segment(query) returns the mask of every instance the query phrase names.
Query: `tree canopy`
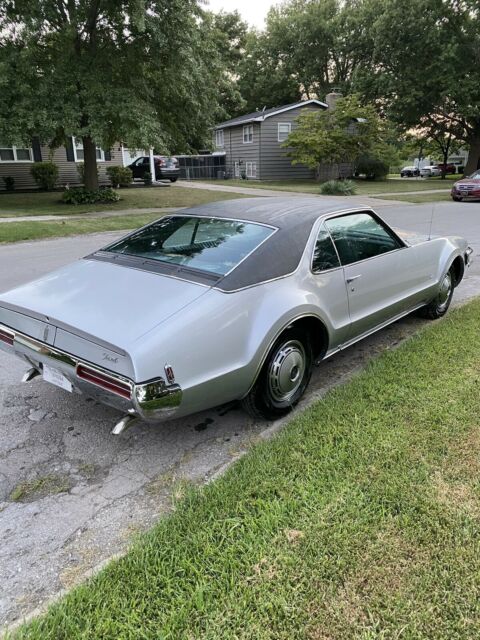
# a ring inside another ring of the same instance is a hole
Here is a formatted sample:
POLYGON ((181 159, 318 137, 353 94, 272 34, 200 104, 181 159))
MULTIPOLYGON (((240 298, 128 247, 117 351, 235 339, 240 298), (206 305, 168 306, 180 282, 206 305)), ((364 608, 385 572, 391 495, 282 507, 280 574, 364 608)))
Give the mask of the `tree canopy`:
POLYGON ((68 135, 83 139, 85 163, 85 184, 93 189, 97 186, 95 145, 109 149, 114 142, 121 141, 132 147, 145 148, 153 146, 160 151, 189 151, 205 142, 206 132, 222 111, 219 83, 224 77, 225 67, 217 41, 218 28, 206 19, 196 0, 12 0, 5 0, 0 7, 0 31, 2 38, 0 49, 0 139, 16 142, 25 141, 36 135, 53 146, 62 144, 68 135))
POLYGON ((190 152, 207 146, 213 124, 246 112, 286 104, 306 98, 324 98, 334 87, 345 95, 358 94, 360 102, 374 104, 379 117, 393 121, 402 135, 412 132, 436 142, 445 158, 445 143, 468 146, 470 153, 467 171, 475 169, 480 161, 480 4, 475 0, 288 0, 271 8, 263 31, 251 30, 237 12, 210 13, 202 0, 4 0, 0 4, 0 139, 6 142, 28 141, 35 134, 54 147, 71 135, 84 139, 86 181, 95 184, 95 144, 107 148, 118 141, 137 148, 155 147, 159 152, 190 152))
POLYGON ((291 133, 284 144, 288 149, 287 154, 293 159, 293 163, 301 163, 313 168, 317 168, 319 164, 324 163, 336 165, 346 162, 355 164, 361 156, 381 159, 387 146, 387 131, 382 121, 372 105, 362 105, 356 94, 337 100, 335 109, 331 109, 308 112, 298 117, 298 125, 291 133))

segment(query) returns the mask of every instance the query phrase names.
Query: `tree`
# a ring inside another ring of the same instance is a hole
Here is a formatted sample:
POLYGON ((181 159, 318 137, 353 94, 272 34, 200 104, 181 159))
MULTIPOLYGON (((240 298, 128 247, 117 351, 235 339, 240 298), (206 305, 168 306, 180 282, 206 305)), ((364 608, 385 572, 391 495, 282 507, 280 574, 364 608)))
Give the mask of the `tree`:
POLYGON ((375 10, 371 5, 374 0, 291 0, 272 8, 268 14, 264 33, 251 32, 248 37, 245 56, 239 67, 239 85, 251 111, 265 106, 270 107, 297 101, 303 97, 324 99, 326 95, 333 87, 346 94, 350 91, 351 79, 360 63, 372 56, 371 34, 367 27, 374 17, 375 10))
POLYGON ((228 12, 222 11, 218 13, 204 12, 204 25, 207 32, 206 39, 210 39, 214 48, 213 55, 218 61, 215 77, 217 87, 219 108, 215 114, 217 122, 231 118, 244 112, 246 106, 246 102, 241 93, 238 83, 238 70, 244 56, 248 32, 248 24, 242 20, 238 11, 228 12))
POLYGON ((321 163, 337 165, 346 162, 354 164, 360 157, 365 156, 381 159, 387 146, 386 126, 379 117, 373 105, 362 105, 357 96, 352 95, 338 100, 334 110, 311 111, 300 116, 297 121, 297 126, 291 133, 283 146, 288 148, 287 155, 292 158, 293 164, 302 163, 315 170, 321 163))
POLYGON ((368 0, 377 4, 376 18, 369 23, 373 43, 371 59, 367 59, 356 71, 353 85, 366 99, 376 99, 378 107, 387 113, 405 130, 415 127, 427 128, 431 137, 437 137, 438 132, 463 142, 470 148, 466 173, 476 169, 480 161, 480 68, 478 54, 480 47, 480 6, 477 0, 416 0, 368 0))
POLYGON ((117 140, 139 149, 154 146, 161 152, 189 150, 192 140, 202 140, 213 123, 217 102, 215 70, 220 66, 217 50, 211 40, 204 42, 203 15, 195 0, 31 0, 5 0, 0 6, 0 139, 14 143, 27 142, 35 134, 52 146, 63 144, 69 135, 82 139, 84 151, 85 185, 92 189, 97 188, 96 147, 110 148, 117 140))

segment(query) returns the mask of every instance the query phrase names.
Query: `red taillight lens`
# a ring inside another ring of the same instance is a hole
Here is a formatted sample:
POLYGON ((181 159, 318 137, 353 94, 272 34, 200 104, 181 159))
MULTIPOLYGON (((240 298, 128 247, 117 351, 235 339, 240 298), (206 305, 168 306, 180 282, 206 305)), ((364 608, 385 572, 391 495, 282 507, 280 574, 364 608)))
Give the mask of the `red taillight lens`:
POLYGON ((0 329, 0 341, 1 341, 11 346, 13 346, 14 342, 14 333, 6 330, 4 329, 0 329))
POLYGON ((89 367, 84 365, 78 365, 76 371, 78 377, 103 388, 122 397, 130 399, 131 397, 131 389, 129 384, 107 375, 89 367))

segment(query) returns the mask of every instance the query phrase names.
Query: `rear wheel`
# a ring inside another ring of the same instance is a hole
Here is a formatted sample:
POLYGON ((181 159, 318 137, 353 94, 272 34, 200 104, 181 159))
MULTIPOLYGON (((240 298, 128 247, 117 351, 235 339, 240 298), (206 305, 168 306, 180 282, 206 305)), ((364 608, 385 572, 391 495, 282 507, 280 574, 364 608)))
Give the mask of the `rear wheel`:
POLYGON ((291 329, 284 332, 276 341, 270 351, 254 386, 247 396, 242 401, 243 408, 254 418, 275 419, 288 413, 298 402, 304 393, 311 376, 313 365, 313 359, 312 348, 307 334, 303 331, 295 329, 291 329))
POLYGON ((169 178, 170 182, 172 182, 173 183, 177 181, 178 177, 171 177, 169 178))
POLYGON ((452 266, 443 279, 436 297, 428 304, 419 310, 419 314, 423 317, 429 319, 437 319, 445 315, 450 305, 453 295, 455 278, 452 266))

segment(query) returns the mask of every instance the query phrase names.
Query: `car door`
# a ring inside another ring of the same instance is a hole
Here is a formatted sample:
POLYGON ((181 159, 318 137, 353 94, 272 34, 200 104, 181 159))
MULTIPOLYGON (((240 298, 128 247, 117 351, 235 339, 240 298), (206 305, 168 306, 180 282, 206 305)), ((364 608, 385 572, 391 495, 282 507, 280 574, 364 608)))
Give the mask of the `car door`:
POLYGON ((311 261, 311 290, 316 294, 316 304, 319 308, 321 315, 327 318, 332 330, 330 337, 329 351, 337 349, 346 341, 349 333, 350 321, 347 292, 345 284, 344 270, 340 263, 338 255, 330 235, 323 222, 318 231, 311 261))
POLYGON ((143 179, 145 172, 150 171, 150 162, 149 157, 140 157, 134 162, 133 177, 143 179))
MULTIPOLYGON (((415 296, 419 289, 419 279, 415 273, 416 266, 412 262, 412 255, 408 246, 384 223, 372 212, 356 212, 327 219, 325 223, 334 243, 344 270, 344 275, 348 298, 350 320, 349 341, 369 332, 376 327, 411 309, 415 303, 415 296)), ((420 280, 428 276, 422 274, 420 280)))

